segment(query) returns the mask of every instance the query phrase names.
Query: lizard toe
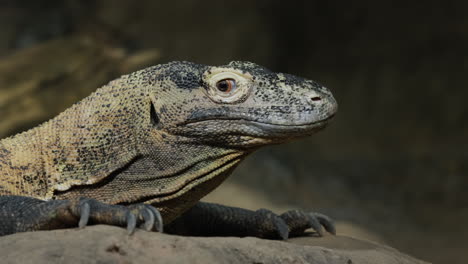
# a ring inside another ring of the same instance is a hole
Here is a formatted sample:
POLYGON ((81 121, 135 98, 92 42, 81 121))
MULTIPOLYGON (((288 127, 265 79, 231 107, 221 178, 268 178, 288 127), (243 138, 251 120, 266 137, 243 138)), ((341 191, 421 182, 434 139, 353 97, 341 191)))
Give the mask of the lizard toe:
POLYGON ((127 232, 130 236, 131 235, 133 234, 136 228, 137 223, 137 219, 135 215, 131 212, 129 211, 126 216, 127 228, 126 226, 127 232))
POLYGON ((279 216, 273 212, 269 210, 265 209, 260 209, 255 212, 256 216, 257 230, 259 237, 270 238, 280 238, 283 240, 287 240, 289 236, 289 231, 287 223, 279 216))
POLYGON ((143 214, 145 221, 143 227, 146 231, 150 231, 153 229, 155 222, 155 217, 153 213, 150 209, 146 208, 143 210, 143 214))
POLYGON ((90 216, 90 207, 89 203, 85 200, 81 202, 80 203, 80 219, 78 224, 79 228, 84 228, 88 223, 90 216))
POLYGON ((154 207, 150 205, 146 204, 138 204, 134 205, 130 205, 129 208, 134 215, 135 213, 136 217, 137 223, 140 223, 139 227, 148 231, 152 231, 154 230, 159 232, 163 232, 163 223, 161 215, 159 211, 154 207))
POLYGON ((337 234, 332 220, 327 216, 319 213, 311 212, 307 212, 300 210, 292 210, 284 213, 280 215, 282 219, 286 222, 289 228, 291 235, 298 236, 303 234, 307 229, 312 228, 316 233, 320 237, 324 235, 323 227, 328 232, 332 234, 337 234))
POLYGON ((158 209, 152 206, 148 205, 148 209, 152 212, 155 217, 154 227, 152 227, 156 229, 155 230, 162 233, 163 231, 163 221, 162 216, 158 209))
POLYGON ((79 219, 78 223, 78 227, 82 228, 88 225, 99 224, 103 224, 117 226, 126 227, 129 233, 133 233, 138 222, 137 216, 128 208, 125 206, 108 204, 92 199, 83 197, 76 200, 71 200, 67 201, 71 212, 79 219))
POLYGON ((319 213, 311 213, 314 214, 322 226, 324 226, 325 230, 330 233, 334 235, 336 235, 336 228, 333 220, 329 217, 323 214, 319 213))
POLYGON ((307 213, 307 218, 309 221, 309 227, 316 231, 318 235, 318 236, 322 237, 324 235, 323 230, 323 228, 319 220, 315 214, 313 213, 309 213, 308 215, 307 213))

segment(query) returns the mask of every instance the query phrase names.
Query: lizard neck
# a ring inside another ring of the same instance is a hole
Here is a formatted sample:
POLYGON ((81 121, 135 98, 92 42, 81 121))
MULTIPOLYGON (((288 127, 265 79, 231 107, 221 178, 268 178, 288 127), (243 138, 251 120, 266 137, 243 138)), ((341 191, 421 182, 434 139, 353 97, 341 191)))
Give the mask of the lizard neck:
POLYGON ((0 195, 21 195, 37 197, 44 197, 47 189, 47 179, 43 164, 44 164, 42 142, 38 140, 39 136, 38 129, 33 129, 11 137, 7 138, 0 141, 0 195))
POLYGON ((52 184, 46 198, 51 198, 54 191, 65 191, 75 185, 89 185, 100 181, 114 171, 126 165, 139 154, 136 145, 135 128, 142 124, 138 115, 141 111, 141 96, 137 96, 138 89, 133 89, 119 79, 99 89, 90 96, 84 99, 44 125, 42 138, 45 150, 48 154, 45 163, 46 172, 52 184))
POLYGON ((5 139, 0 142, 0 157, 4 164, 0 167, 2 186, 9 185, 5 189, 18 191, 10 194, 27 195, 46 200, 52 198, 54 191, 64 191, 75 185, 83 185, 92 184, 101 180, 114 171, 124 166, 138 155, 134 130, 137 124, 142 124, 137 114, 141 112, 142 100, 138 90, 119 79, 99 89, 90 96, 77 103, 53 119, 35 128, 10 138, 5 139))

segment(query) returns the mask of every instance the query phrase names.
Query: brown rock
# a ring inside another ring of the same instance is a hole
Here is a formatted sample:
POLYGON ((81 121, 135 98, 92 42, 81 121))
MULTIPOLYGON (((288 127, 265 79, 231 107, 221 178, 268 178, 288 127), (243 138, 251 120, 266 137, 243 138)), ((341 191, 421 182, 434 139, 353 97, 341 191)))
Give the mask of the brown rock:
POLYGON ((76 229, 20 233, 0 238, 0 247, 1 263, 138 263, 142 264, 147 263, 315 263, 319 264, 332 263, 348 264, 353 263, 425 263, 388 247, 347 237, 335 236, 328 236, 323 238, 307 237, 289 239, 289 243, 281 241, 265 240, 249 237, 245 238, 225 237, 184 237, 143 231, 139 230, 133 236, 128 236, 125 230, 121 228, 108 226, 91 226, 80 230, 76 229))

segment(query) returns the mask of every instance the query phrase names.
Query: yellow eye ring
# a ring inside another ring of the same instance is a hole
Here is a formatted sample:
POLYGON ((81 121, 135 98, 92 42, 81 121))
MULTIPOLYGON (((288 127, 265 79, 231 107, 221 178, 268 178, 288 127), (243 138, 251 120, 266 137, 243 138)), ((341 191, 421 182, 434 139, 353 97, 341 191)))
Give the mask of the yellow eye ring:
POLYGON ((249 95, 252 88, 252 83, 253 79, 251 75, 231 68, 219 68, 215 67, 205 72, 203 76, 204 89, 203 90, 212 101, 223 104, 236 104, 245 101, 249 95))
POLYGON ((216 88, 220 91, 224 93, 229 93, 237 88, 237 85, 235 80, 230 78, 226 79, 224 79, 217 82, 216 84, 216 88))

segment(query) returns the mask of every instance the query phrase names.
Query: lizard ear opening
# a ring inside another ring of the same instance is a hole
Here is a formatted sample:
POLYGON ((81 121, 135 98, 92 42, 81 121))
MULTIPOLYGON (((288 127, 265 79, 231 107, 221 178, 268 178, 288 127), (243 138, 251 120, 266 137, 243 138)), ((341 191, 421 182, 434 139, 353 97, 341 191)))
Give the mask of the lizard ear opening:
POLYGON ((153 102, 151 102, 150 105, 150 121, 152 126, 157 127, 160 121, 159 117, 155 109, 153 102))

